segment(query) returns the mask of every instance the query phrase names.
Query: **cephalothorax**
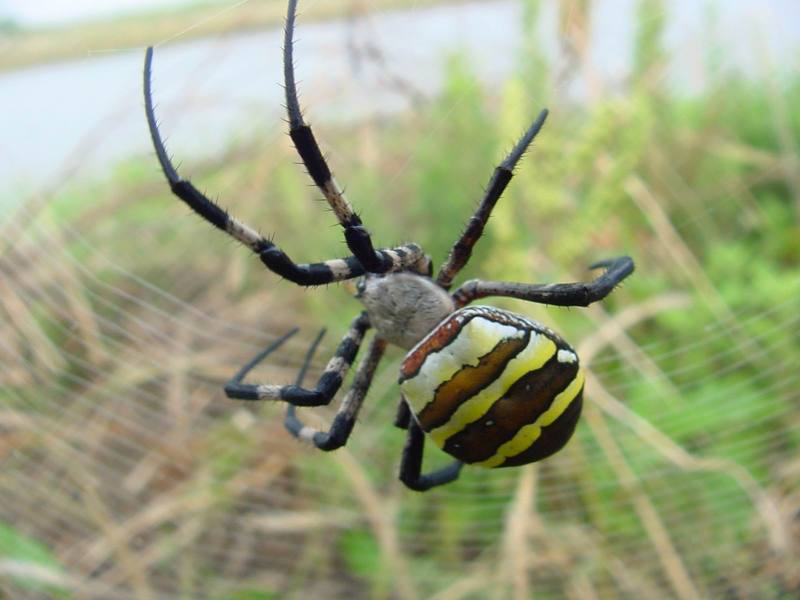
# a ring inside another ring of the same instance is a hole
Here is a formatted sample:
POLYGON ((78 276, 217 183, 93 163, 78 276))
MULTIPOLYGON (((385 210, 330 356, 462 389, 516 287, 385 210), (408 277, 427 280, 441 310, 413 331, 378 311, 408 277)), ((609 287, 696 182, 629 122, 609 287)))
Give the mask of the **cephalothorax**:
POLYGON ((466 306, 481 297, 502 296, 561 306, 586 306, 607 296, 635 267, 629 256, 599 262, 591 266, 605 271, 590 283, 534 284, 470 280, 451 293, 453 280, 466 264, 492 210, 513 175, 513 169, 543 125, 548 112, 544 109, 494 172, 480 203, 434 279, 431 260, 414 242, 389 249, 374 249, 371 237, 331 174, 310 127, 305 123, 299 107, 293 69, 293 37, 297 0, 289 0, 284 45, 284 75, 290 136, 312 179, 325 197, 342 228, 351 256, 317 263, 295 263, 279 247, 246 224, 234 218, 180 176, 169 159, 156 124, 151 91, 152 48, 148 48, 145 59, 144 80, 146 114, 156 153, 173 193, 199 215, 255 252, 268 269, 302 287, 360 278, 357 295, 365 309, 353 321, 314 388, 302 387, 302 379, 320 338, 311 347, 295 384, 283 385, 243 383, 247 374, 297 330, 290 331, 246 364, 224 388, 228 397, 243 400, 280 400, 288 403, 285 425, 291 434, 327 451, 346 444, 387 343, 407 349, 399 377, 401 396, 395 425, 407 431, 399 478, 410 488, 421 491, 456 480, 464 462, 486 467, 514 466, 540 460, 559 450, 571 437, 581 410, 584 373, 574 350, 550 329, 523 316, 488 306, 466 306), (328 405, 341 386, 370 327, 377 331, 327 432, 303 425, 294 407, 328 405), (425 434, 456 459, 451 465, 427 474, 421 473, 425 434))
POLYGON ((368 275, 359 283, 357 297, 364 305, 372 325, 379 334, 390 343, 408 350, 431 331, 447 316, 455 310, 455 302, 450 294, 428 277, 411 272, 396 272, 383 275, 368 275))

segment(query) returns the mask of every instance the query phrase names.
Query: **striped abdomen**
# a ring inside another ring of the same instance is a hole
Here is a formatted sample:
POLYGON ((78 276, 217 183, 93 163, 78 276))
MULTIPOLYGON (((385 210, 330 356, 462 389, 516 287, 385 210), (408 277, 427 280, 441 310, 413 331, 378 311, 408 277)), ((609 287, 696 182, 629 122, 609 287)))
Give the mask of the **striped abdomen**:
POLYGON ((461 461, 487 467, 515 466, 540 460, 560 450, 572 435, 581 410, 584 375, 575 352, 566 342, 544 326, 516 314, 486 306, 470 306, 452 313, 407 354, 401 367, 400 388, 419 424, 441 448, 461 461))

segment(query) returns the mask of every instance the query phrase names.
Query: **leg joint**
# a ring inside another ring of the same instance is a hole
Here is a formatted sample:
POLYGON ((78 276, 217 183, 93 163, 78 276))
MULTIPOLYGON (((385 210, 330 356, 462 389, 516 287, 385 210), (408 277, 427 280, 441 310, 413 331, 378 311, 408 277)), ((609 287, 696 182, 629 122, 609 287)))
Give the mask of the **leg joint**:
POLYGON ((279 394, 279 398, 295 406, 320 406, 328 404, 332 396, 328 396, 317 390, 308 390, 296 385, 286 385, 281 388, 279 394))
POLYGON ((355 420, 349 415, 339 413, 334 419, 328 432, 320 432, 316 433, 313 440, 316 447, 324 451, 333 451, 345 445, 354 427, 355 420))

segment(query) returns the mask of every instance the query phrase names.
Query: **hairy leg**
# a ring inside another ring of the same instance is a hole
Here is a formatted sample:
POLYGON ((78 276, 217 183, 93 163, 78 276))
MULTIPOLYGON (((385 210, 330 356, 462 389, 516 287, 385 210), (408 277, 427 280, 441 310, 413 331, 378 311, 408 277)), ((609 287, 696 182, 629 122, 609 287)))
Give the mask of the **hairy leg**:
POLYGON ((348 440, 373 379, 375 371, 384 353, 386 346, 386 341, 376 337, 372 341, 366 355, 360 364, 351 387, 344 397, 328 431, 321 431, 303 424, 296 415, 296 409, 293 404, 288 407, 284 424, 288 431, 296 437, 310 442, 321 450, 330 451, 344 446, 348 440))
POLYGON ((345 197, 344 192, 334 178, 310 126, 304 122, 298 99, 294 70, 293 47, 293 36, 296 18, 297 0, 289 0, 284 39, 284 72, 286 104, 291 138, 313 181, 323 194, 344 231, 345 238, 349 249, 368 272, 383 273, 393 269, 393 264, 384 253, 375 250, 369 233, 345 197))
MULTIPOLYGON (((253 401, 262 400, 281 400, 297 406, 319 406, 328 404, 341 386, 343 380, 356 356, 366 331, 370 326, 366 313, 362 313, 353 320, 348 331, 341 341, 334 355, 327 364, 314 389, 308 389, 295 385, 251 384, 243 383, 243 378, 262 360, 277 348, 274 344, 258 355, 243 367, 225 386, 225 392, 228 398, 253 401)), ((286 336, 278 342, 285 341, 286 336)))
POLYGON ((466 264, 471 256, 472 249, 482 234, 485 226, 495 205, 513 176, 513 169, 542 127, 549 111, 543 110, 531 126, 520 139, 506 158, 495 170, 490 180, 481 202, 459 238, 453 246, 447 259, 441 268, 437 278, 437 283, 445 289, 449 289, 455 277, 466 264))
POLYGON ((452 294, 458 308, 478 299, 490 296, 511 297, 538 303, 565 306, 586 306, 604 298, 622 281, 634 271, 634 263, 630 257, 624 256, 619 258, 597 262, 589 268, 594 269, 605 268, 602 275, 589 282, 540 284, 533 284, 471 280, 465 283, 452 294))

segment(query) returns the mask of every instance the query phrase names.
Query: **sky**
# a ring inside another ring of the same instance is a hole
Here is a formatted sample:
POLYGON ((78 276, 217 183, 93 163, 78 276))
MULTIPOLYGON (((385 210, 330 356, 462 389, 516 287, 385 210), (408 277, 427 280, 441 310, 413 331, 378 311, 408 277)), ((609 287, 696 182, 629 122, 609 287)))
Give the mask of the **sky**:
POLYGON ((172 6, 187 3, 191 0, 0 0, 0 19, 9 18, 24 26, 46 25, 76 21, 107 16, 122 11, 126 12, 146 9, 158 6, 172 6))

